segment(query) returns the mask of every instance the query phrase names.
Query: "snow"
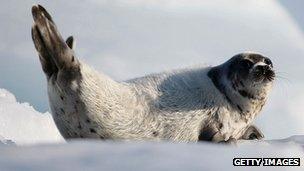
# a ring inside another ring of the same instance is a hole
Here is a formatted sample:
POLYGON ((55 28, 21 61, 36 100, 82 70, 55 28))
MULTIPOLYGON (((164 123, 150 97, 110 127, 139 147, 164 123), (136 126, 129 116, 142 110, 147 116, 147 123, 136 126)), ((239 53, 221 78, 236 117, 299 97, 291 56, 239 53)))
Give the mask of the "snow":
POLYGON ((38 112, 32 107, 27 103, 18 103, 14 95, 4 89, 0 89, 0 116, 1 120, 0 125, 0 137, 6 138, 5 143, 9 143, 8 140, 10 140, 18 144, 29 144, 40 143, 55 142, 59 142, 64 141, 57 129, 50 114, 48 113, 42 113, 38 112))
MULTIPOLYGON (((265 142, 259 143, 255 142, 247 144, 241 145, 237 147, 204 143, 191 144, 162 142, 163 143, 141 142, 114 142, 108 141, 104 142, 100 141, 73 141, 67 144, 47 145, 24 147, 0 147, 0 170, 10 171, 12 170, 16 171, 20 170, 25 171, 29 170, 34 171, 44 171, 65 170, 69 171, 96 170, 115 171, 119 170, 130 171, 138 170, 143 171, 168 171, 172 170, 176 171, 191 170, 265 170, 303 170, 304 166, 284 167, 265 167, 261 166, 255 167, 234 167, 232 163, 233 158, 240 157, 296 157, 301 158, 303 163, 304 158, 303 147, 296 144, 291 137, 290 142, 282 143, 271 143, 265 142)), ((302 142, 303 144, 304 136, 301 136, 302 142)))
POLYGON ((14 142, 11 140, 5 139, 4 137, 0 136, 0 145, 16 145, 15 142, 14 142))

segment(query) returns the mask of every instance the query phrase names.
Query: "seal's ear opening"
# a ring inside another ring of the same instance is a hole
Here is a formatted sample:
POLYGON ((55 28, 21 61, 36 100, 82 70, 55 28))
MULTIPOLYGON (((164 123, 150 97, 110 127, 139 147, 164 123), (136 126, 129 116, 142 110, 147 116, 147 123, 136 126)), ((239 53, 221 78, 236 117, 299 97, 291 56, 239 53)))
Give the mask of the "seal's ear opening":
POLYGON ((66 40, 66 44, 67 44, 69 48, 74 50, 76 46, 76 40, 75 42, 73 36, 69 36, 66 40))

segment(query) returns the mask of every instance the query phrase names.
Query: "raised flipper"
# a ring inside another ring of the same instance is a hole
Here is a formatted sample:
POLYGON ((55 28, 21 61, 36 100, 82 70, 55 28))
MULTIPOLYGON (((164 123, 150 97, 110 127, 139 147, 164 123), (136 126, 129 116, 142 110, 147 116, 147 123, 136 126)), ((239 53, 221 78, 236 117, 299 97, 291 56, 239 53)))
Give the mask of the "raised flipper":
POLYGON ((248 140, 252 140, 257 139, 259 140, 264 138, 264 135, 263 134, 256 126, 252 125, 250 126, 249 126, 241 138, 241 139, 248 140))
POLYGON ((48 78, 52 75, 56 73, 61 70, 68 71, 74 71, 79 69, 79 61, 75 58, 74 51, 72 50, 74 42, 73 37, 69 37, 65 42, 57 29, 57 28, 51 16, 43 7, 39 5, 32 6, 32 13, 34 21, 32 28, 32 38, 39 56, 42 67, 48 78))

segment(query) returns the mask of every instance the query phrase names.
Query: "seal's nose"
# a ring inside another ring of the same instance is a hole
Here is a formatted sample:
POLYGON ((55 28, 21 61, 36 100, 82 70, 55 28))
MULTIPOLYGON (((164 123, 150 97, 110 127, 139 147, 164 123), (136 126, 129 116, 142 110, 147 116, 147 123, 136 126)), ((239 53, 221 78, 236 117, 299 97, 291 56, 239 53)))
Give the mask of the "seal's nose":
POLYGON ((270 65, 272 64, 265 64, 263 65, 259 65, 254 68, 254 75, 259 81, 262 77, 264 79, 262 80, 272 81, 274 80, 275 74, 273 70, 270 65))
POLYGON ((270 69, 271 71, 270 65, 266 64, 268 65, 259 65, 255 67, 255 71, 258 73, 262 74, 266 74, 270 69))

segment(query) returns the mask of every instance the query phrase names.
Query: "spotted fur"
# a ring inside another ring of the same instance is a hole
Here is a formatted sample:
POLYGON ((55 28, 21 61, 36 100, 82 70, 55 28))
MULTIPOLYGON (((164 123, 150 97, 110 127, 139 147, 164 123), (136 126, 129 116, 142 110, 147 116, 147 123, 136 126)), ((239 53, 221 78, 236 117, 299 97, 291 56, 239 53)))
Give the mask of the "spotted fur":
MULTIPOLYGON (((34 24, 32 28, 32 35, 34 43, 39 55, 43 70, 47 76, 49 101, 52 114, 58 129, 65 138, 129 139, 136 140, 170 140, 184 142, 203 140, 207 140, 219 142, 242 138, 243 134, 250 135, 251 130, 256 131, 252 128, 246 132, 248 128, 265 103, 272 82, 264 83, 259 83, 248 89, 250 83, 243 79, 237 78, 233 71, 234 69, 227 66, 239 66, 234 62, 240 59, 235 57, 222 65, 215 67, 199 67, 176 70, 151 75, 122 82, 115 81, 103 74, 96 71, 76 58, 73 49, 73 39, 69 38, 65 43, 58 31, 53 20, 43 7, 38 5, 33 7, 32 11, 34 19, 34 24)), ((244 58, 253 56, 252 60, 263 59, 258 54, 239 54, 244 58)))

